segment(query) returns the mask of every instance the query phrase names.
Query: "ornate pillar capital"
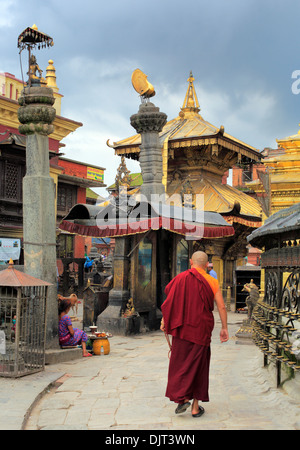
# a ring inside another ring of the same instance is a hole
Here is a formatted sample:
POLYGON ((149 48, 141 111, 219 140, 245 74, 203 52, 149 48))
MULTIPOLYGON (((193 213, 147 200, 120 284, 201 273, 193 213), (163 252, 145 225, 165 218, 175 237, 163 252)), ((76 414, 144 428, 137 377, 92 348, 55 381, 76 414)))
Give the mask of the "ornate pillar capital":
POLYGON ((20 105, 18 112, 18 119, 21 124, 18 131, 22 134, 28 135, 36 133, 46 135, 53 133, 54 127, 52 124, 55 118, 56 112, 53 106, 55 99, 51 88, 37 84, 38 85, 28 86, 23 89, 22 94, 18 101, 20 105))
POLYGON ((135 114, 130 117, 130 122, 134 129, 135 128, 137 132, 141 134, 147 132, 160 132, 166 123, 167 119, 167 115, 159 110, 160 109, 153 104, 153 103, 149 102, 145 103, 142 103, 139 108, 139 112, 135 114))

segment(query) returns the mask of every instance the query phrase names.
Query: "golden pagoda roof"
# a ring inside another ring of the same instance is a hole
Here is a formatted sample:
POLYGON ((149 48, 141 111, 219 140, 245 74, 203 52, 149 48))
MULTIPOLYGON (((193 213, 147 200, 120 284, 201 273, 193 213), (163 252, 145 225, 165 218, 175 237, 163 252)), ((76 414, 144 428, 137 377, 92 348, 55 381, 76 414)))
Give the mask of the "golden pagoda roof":
MULTIPOLYGON (((178 116, 166 123, 159 135, 162 147, 167 141, 169 148, 174 148, 195 146, 211 144, 219 144, 236 152, 257 161, 261 159, 260 151, 225 132, 223 126, 217 127, 208 122, 199 114, 200 110, 199 104, 194 86, 194 78, 191 72, 188 80, 189 84, 182 108, 178 116)), ((139 147, 141 144, 141 137, 139 133, 132 136, 111 144, 107 140, 107 145, 115 149, 115 153, 119 155, 124 154, 128 156, 135 154, 137 156, 140 151, 139 147)))
POLYGON ((270 172, 272 173, 272 178, 277 175, 283 179, 279 180, 286 183, 293 182, 295 179, 298 183, 300 175, 299 171, 300 167, 300 131, 298 134, 294 135, 281 139, 277 139, 277 141, 279 148, 284 150, 284 152, 277 155, 276 154, 270 157, 265 158, 262 160, 265 165, 270 168, 270 172))
POLYGON ((278 145, 286 150, 293 149, 299 149, 300 147, 300 130, 296 135, 292 135, 281 139, 276 139, 278 145))
MULTIPOLYGON (((206 162, 202 163, 202 168, 198 170, 196 164, 184 169, 190 175, 177 178, 168 179, 168 150, 198 148, 202 146, 214 145, 223 147, 234 154, 230 161, 238 161, 242 155, 255 161, 261 161, 261 155, 259 151, 226 133, 223 126, 217 127, 204 120, 200 113, 200 108, 194 86, 194 76, 190 73, 188 89, 179 116, 166 123, 159 135, 160 143, 163 154, 163 182, 169 197, 176 193, 177 202, 181 202, 181 196, 185 183, 189 182, 193 195, 204 194, 204 211, 221 213, 228 223, 236 222, 249 227, 257 227, 261 224, 262 210, 260 204, 256 199, 233 187, 221 182, 223 167, 219 170, 217 162, 213 161, 214 169, 206 162), (236 151, 237 157, 233 156, 236 151)), ((137 134, 123 140, 116 142, 111 146, 107 141, 107 145, 114 148, 117 155, 138 158, 141 142, 141 135, 137 134)), ((139 196, 138 188, 128 194, 139 196)), ((219 155, 219 163, 223 163, 223 156, 219 155)), ((180 206, 175 200, 174 206, 180 206)))
MULTIPOLYGON (((257 225, 257 218, 260 221, 262 210, 260 205, 256 199, 251 197, 243 192, 227 184, 223 184, 219 182, 212 181, 205 177, 197 180, 189 180, 194 193, 204 195, 204 211, 213 211, 222 214, 230 215, 231 213, 235 216, 237 215, 246 219, 253 218, 257 225)), ((183 185, 179 180, 174 180, 168 184, 167 192, 170 197, 175 194, 181 194, 183 185)))
MULTIPOLYGON (((260 204, 256 199, 229 185, 207 179, 206 177, 198 180, 189 180, 192 190, 194 194, 200 194, 204 195, 204 211, 209 212, 216 212, 229 217, 224 217, 229 223, 241 221, 240 223, 250 226, 257 227, 259 222, 261 221, 262 211, 260 204)), ((169 197, 169 201, 176 206, 181 206, 181 201, 180 197, 183 188, 183 184, 182 180, 172 180, 167 187, 167 193, 169 197), (174 194, 180 194, 173 197, 174 194)), ((128 191, 128 195, 135 197, 136 201, 140 201, 140 185, 143 183, 142 174, 132 174, 138 175, 137 180, 139 182, 134 184, 133 188, 128 191)), ((109 187, 109 190, 114 191, 116 188, 115 184, 109 187)))

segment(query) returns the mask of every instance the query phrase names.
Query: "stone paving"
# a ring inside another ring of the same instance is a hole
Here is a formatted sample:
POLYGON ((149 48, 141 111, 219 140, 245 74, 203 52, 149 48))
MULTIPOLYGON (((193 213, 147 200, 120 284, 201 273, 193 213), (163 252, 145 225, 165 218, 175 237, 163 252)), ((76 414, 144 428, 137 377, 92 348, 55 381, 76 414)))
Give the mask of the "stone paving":
POLYGON ((161 331, 126 337, 115 336, 110 339, 111 349, 110 354, 81 359, 67 363, 47 366, 43 376, 57 380, 54 386, 45 393, 32 409, 23 428, 28 430, 117 430, 300 430, 300 407, 297 401, 282 390, 275 387, 262 365, 261 353, 256 346, 238 344, 235 336, 245 316, 229 312, 228 316, 230 341, 222 345, 219 341, 220 322, 216 313, 216 325, 213 335, 210 383, 210 402, 203 404, 206 413, 200 418, 193 418, 189 410, 180 416, 174 413, 176 405, 164 396, 166 386, 168 366, 168 345, 161 331))

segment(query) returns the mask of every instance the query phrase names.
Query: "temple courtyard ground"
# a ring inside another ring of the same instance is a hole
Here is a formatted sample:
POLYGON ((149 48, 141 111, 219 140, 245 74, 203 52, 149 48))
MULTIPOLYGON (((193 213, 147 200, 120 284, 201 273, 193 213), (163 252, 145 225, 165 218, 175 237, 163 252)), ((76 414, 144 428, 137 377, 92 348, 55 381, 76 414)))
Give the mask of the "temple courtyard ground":
POLYGON ((110 354, 77 359, 65 363, 46 365, 45 371, 15 380, 0 377, 0 430, 106 430, 110 437, 112 432, 115 440, 119 430, 155 430, 158 434, 165 430, 191 433, 197 430, 300 430, 300 404, 291 392, 287 393, 285 389, 277 389, 271 375, 262 367, 262 356, 260 350, 253 344, 240 343, 236 335, 246 316, 230 312, 228 316, 230 339, 225 345, 219 342, 220 320, 215 312, 215 328, 213 333, 210 384, 210 402, 201 404, 205 409, 205 414, 199 418, 192 417, 190 409, 179 415, 175 414, 175 404, 165 397, 168 367, 168 345, 163 333, 158 331, 126 337, 114 336, 110 339, 110 354))

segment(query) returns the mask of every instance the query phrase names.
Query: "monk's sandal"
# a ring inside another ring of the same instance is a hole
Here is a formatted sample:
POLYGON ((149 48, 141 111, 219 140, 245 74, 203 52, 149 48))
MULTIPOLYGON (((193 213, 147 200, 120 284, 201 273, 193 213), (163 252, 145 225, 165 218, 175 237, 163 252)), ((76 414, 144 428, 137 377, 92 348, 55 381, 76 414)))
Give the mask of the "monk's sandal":
POLYGON ((178 405, 175 411, 176 414, 180 414, 185 412, 191 405, 191 403, 190 402, 186 402, 182 404, 178 404, 178 405))
POLYGON ((199 417, 203 415, 205 411, 203 407, 199 405, 199 412, 191 415, 194 417, 199 417))

